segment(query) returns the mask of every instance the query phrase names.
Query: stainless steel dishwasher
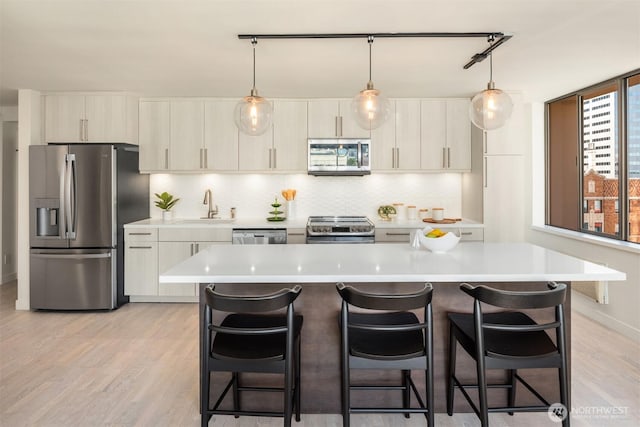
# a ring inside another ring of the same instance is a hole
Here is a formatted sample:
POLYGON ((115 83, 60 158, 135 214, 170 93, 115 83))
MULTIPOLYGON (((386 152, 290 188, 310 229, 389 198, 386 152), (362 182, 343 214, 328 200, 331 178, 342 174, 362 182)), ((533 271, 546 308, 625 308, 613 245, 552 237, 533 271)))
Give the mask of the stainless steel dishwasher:
POLYGON ((232 230, 232 244, 287 244, 287 233, 285 228, 269 229, 247 228, 236 228, 232 230))

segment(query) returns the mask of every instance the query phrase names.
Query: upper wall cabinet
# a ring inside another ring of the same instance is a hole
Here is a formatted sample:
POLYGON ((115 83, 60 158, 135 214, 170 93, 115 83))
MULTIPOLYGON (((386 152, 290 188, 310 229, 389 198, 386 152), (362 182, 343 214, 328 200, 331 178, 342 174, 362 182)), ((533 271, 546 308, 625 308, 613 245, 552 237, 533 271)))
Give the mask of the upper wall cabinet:
POLYGON ((131 143, 138 144, 138 103, 137 98, 122 94, 47 94, 45 98, 45 142, 59 142, 131 143))
POLYGON ((196 100, 171 100, 170 105, 170 169, 176 171, 188 171, 204 169, 204 102, 196 100))
POLYGON ((430 99, 421 101, 421 166, 422 170, 445 171, 469 171, 471 167, 471 124, 468 114, 469 100, 463 99, 430 99))
POLYGON ((308 138, 370 138, 370 132, 359 127, 353 118, 351 112, 351 99, 346 100, 312 100, 308 101, 308 138))
POLYGON ((371 131, 372 148, 372 170, 377 171, 395 171, 420 170, 421 137, 420 132, 420 100, 405 99, 392 101, 392 110, 389 119, 378 128, 371 131))
POLYGON ((139 105, 139 115, 140 119, 139 128, 139 141, 140 149, 139 158, 140 170, 144 172, 155 171, 168 171, 170 168, 170 149, 171 125, 170 121, 171 113, 170 101, 141 101, 139 105))
POLYGON ((233 114, 237 101, 221 100, 217 101, 205 101, 204 106, 204 145, 202 155, 203 163, 203 168, 212 171, 238 171, 239 137, 239 132, 233 120, 233 114))
POLYGON ((239 167, 240 171, 287 172, 306 172, 307 168, 307 101, 295 101, 279 100, 273 102, 273 125, 265 134, 257 136, 251 136, 240 133, 239 142, 239 167))

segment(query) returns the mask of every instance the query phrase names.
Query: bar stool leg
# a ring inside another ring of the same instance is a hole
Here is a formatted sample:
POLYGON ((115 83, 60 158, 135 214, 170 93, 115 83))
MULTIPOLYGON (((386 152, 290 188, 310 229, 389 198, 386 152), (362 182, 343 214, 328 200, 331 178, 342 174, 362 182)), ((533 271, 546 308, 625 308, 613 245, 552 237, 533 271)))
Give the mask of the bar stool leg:
MULTIPOLYGON (((233 397, 233 403, 234 411, 239 411, 240 409, 240 404, 239 381, 239 373, 235 372, 232 373, 233 397)), ((239 418, 239 415, 234 415, 235 418, 239 418)))
POLYGON ((449 340, 449 350, 448 365, 447 388, 447 413, 449 416, 453 416, 454 393, 454 381, 456 365, 456 348, 457 342, 451 329, 452 327, 450 323, 449 340))
MULTIPOLYGON (((407 370, 402 370, 403 384, 404 389, 403 390, 403 408, 407 409, 410 408, 410 401, 411 393, 410 384, 409 380, 411 375, 411 371, 407 370)), ((404 414, 405 418, 410 418, 410 413, 408 412, 404 414)))
POLYGON ((209 408, 210 378, 210 372, 204 370, 202 377, 201 403, 201 427, 207 427, 209 422, 210 416, 208 412, 209 408))
POLYGON ((433 318, 431 305, 429 305, 427 309, 427 319, 428 323, 426 343, 427 355, 426 390, 427 395, 426 398, 426 405, 428 410, 427 419, 428 427, 435 427, 434 404, 434 382, 433 378, 434 372, 433 365, 433 318))
POLYGON ((477 366, 478 387, 479 403, 479 416, 481 423, 481 427, 489 427, 488 413, 487 386, 484 359, 482 355, 478 355, 477 366))
MULTIPOLYGON (((509 407, 513 407, 515 406, 516 396, 516 375, 517 371, 513 369, 509 369, 508 372, 509 377, 511 386, 509 390, 508 399, 508 405, 509 407)), ((515 412, 508 412, 509 415, 513 416, 515 412)))
POLYGON ((299 336, 298 338, 295 361, 295 381, 294 390, 296 421, 300 423, 301 417, 300 418, 301 407, 301 391, 300 387, 301 383, 301 360, 300 362, 301 354, 301 339, 299 336))

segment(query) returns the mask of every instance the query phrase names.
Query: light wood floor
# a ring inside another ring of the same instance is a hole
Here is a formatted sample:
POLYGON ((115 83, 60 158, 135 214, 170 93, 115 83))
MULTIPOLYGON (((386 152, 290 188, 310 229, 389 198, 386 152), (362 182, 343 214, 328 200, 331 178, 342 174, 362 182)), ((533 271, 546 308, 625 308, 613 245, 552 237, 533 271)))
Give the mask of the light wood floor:
MULTIPOLYGON (((80 313, 28 312, 15 310, 16 282, 0 286, 0 426, 199 426, 198 401, 197 304, 128 304, 113 312, 80 313)), ((573 378, 572 387, 574 412, 572 426, 640 426, 640 345, 573 312, 573 378), (602 411, 615 411, 620 415, 612 416, 602 415, 602 411)), ((424 417, 413 416, 408 420, 398 415, 386 416, 365 415, 352 417, 353 426, 426 426, 424 417)), ((543 414, 490 415, 492 426, 557 426, 543 414)), ((209 424, 222 427, 281 426, 281 418, 214 417, 209 424)), ((303 414, 302 422, 293 424, 302 427, 341 426, 341 416, 303 414)), ((436 415, 436 424, 440 426, 478 426, 477 418, 473 414, 436 415)))

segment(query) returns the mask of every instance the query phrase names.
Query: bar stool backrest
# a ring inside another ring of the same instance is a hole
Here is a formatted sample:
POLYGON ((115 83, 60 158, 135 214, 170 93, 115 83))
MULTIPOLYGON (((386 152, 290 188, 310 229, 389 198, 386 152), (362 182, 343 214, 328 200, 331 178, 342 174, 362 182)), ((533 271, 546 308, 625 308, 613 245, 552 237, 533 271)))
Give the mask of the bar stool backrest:
POLYGON ((342 283, 337 283, 337 290, 345 302, 357 307, 374 310, 408 310, 424 308, 431 302, 433 290, 431 283, 426 283, 422 289, 412 293, 394 294, 380 294, 366 293, 350 286, 345 285, 342 283))
POLYGON ((207 305, 213 309, 226 312, 258 313, 264 312, 275 311, 288 306, 298 297, 301 291, 301 286, 297 285, 292 289, 285 288, 270 294, 255 296, 247 296, 225 295, 215 291, 215 286, 209 286, 205 288, 205 300, 207 305))
POLYGON ((563 304, 566 296, 566 284, 551 282, 548 284, 549 290, 535 291, 514 291, 500 290, 481 285, 475 287, 467 283, 461 284, 460 289, 474 298, 484 303, 499 307, 513 309, 535 309, 553 307, 563 304))

